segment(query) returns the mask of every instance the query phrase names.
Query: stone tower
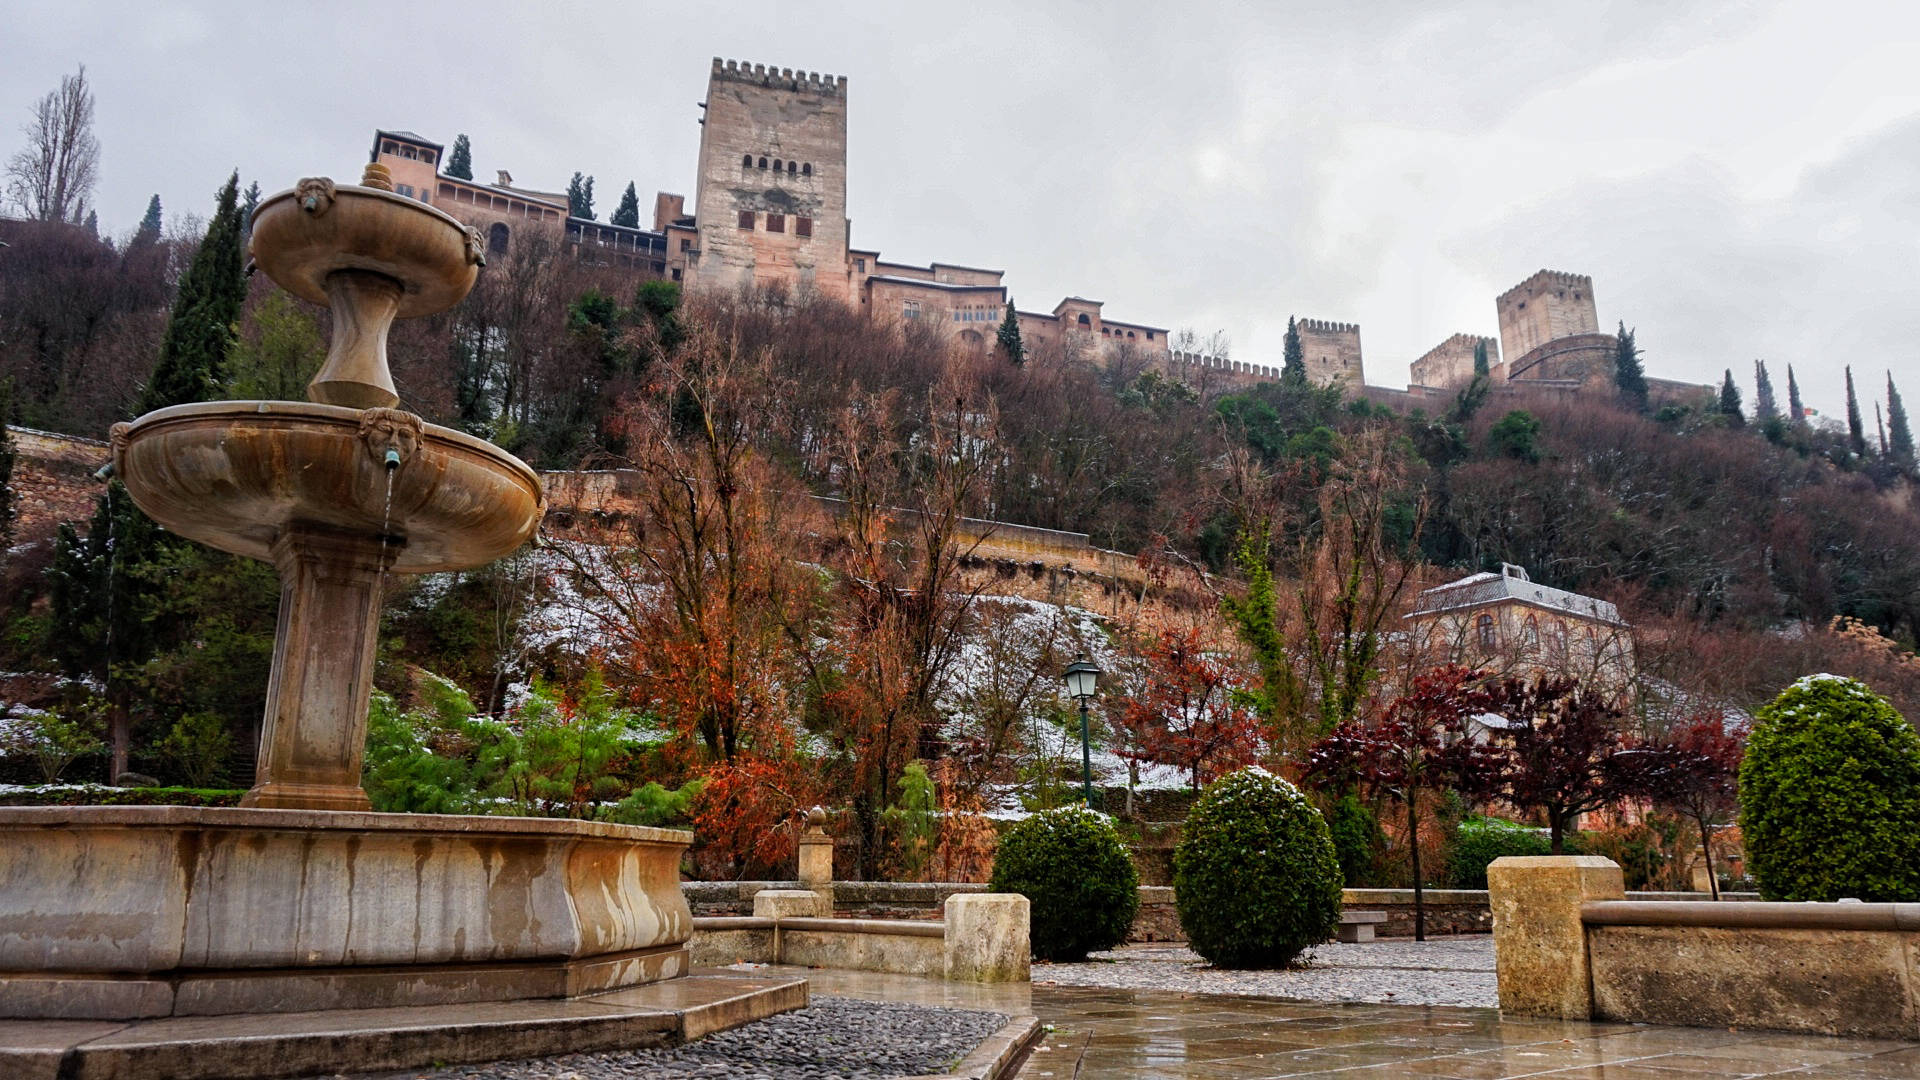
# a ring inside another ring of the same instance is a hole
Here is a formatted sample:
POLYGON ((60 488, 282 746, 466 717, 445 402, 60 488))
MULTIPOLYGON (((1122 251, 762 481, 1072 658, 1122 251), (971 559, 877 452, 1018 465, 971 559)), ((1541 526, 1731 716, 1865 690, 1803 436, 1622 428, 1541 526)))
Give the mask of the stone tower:
POLYGON ((1365 384, 1359 328, 1357 324, 1334 322, 1309 318, 1297 318, 1295 324, 1301 340, 1308 378, 1315 384, 1341 383, 1356 391, 1365 384))
POLYGON ((1497 302, 1501 352, 1519 371, 1524 366, 1520 361, 1536 349, 1550 342, 1599 332, 1591 277, 1556 271, 1541 270, 1499 296, 1497 302))
POLYGON ((729 289, 780 284, 797 291, 808 290, 845 302, 849 299, 848 230, 846 211, 847 78, 713 59, 699 153, 696 205, 699 256, 689 276, 702 287, 729 289))

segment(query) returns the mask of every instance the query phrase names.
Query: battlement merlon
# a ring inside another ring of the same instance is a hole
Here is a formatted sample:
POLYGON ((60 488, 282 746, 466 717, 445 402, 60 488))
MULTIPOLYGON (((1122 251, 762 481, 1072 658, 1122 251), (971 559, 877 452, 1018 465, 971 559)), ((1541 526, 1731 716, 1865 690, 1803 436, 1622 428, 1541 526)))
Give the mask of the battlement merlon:
POLYGON ((816 94, 845 97, 848 77, 808 71, 774 67, 714 57, 712 63, 711 77, 715 79, 816 94))
POLYGON ((1297 318, 1297 325, 1302 330, 1320 333, 1358 334, 1360 329, 1359 324, 1328 321, 1309 318, 1297 318))
POLYGON ((1498 297, 1498 302, 1504 304, 1508 299, 1524 292, 1550 285, 1557 285, 1571 287, 1584 287, 1591 290, 1592 280, 1591 276, 1575 273, 1542 269, 1503 293, 1498 297))

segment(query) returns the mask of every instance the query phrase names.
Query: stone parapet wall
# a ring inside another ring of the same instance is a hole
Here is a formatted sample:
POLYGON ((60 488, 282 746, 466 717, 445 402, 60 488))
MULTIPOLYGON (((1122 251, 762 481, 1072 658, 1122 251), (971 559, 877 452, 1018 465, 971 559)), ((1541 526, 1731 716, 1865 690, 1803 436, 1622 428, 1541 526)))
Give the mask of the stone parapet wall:
POLYGON ((104 491, 104 484, 93 476, 111 458, 108 442, 9 426, 7 430, 17 454, 11 484, 16 494, 17 520, 15 530, 15 544, 26 544, 50 541, 61 522, 69 521, 84 523, 91 519, 96 498, 104 491))

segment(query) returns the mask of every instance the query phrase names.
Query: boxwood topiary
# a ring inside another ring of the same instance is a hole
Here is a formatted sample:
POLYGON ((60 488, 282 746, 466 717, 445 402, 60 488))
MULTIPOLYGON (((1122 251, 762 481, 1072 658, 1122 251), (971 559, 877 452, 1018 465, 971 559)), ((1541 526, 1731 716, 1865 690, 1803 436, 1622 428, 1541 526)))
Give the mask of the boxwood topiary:
POLYGON ((1033 956, 1045 960, 1083 961, 1089 951, 1108 949, 1124 942, 1138 908, 1138 874, 1109 818, 1077 806, 1040 812, 1015 825, 999 840, 990 887, 992 892, 1019 893, 1030 899, 1030 937, 1033 956))
POLYGON ((1757 712, 1739 775, 1740 820, 1748 867, 1766 900, 1827 901, 1850 897, 1866 901, 1920 901, 1920 737, 1896 709, 1857 680, 1818 674, 1798 681, 1757 712))
POLYGON ((1292 962, 1302 950, 1330 939, 1337 925, 1341 906, 1342 874, 1328 826, 1322 816, 1293 784, 1254 768, 1224 776, 1207 787, 1189 815, 1174 857, 1174 887, 1178 914, 1194 951, 1222 967, 1278 967, 1292 962))
POLYGON ((1488 888, 1486 868, 1494 860, 1503 856, 1542 856, 1550 854, 1550 840, 1541 830, 1505 820, 1492 818, 1469 818, 1462 821, 1454 835, 1447 863, 1447 882, 1451 889, 1483 890, 1488 888))

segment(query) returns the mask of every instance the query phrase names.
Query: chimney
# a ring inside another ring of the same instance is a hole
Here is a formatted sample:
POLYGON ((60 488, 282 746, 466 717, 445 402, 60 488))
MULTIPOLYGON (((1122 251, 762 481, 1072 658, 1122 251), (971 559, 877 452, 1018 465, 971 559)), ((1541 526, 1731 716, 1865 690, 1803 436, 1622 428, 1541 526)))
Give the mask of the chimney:
POLYGON ((506 187, 510 187, 512 183, 512 178, 509 171, 502 169, 497 171, 496 186, 506 187))

